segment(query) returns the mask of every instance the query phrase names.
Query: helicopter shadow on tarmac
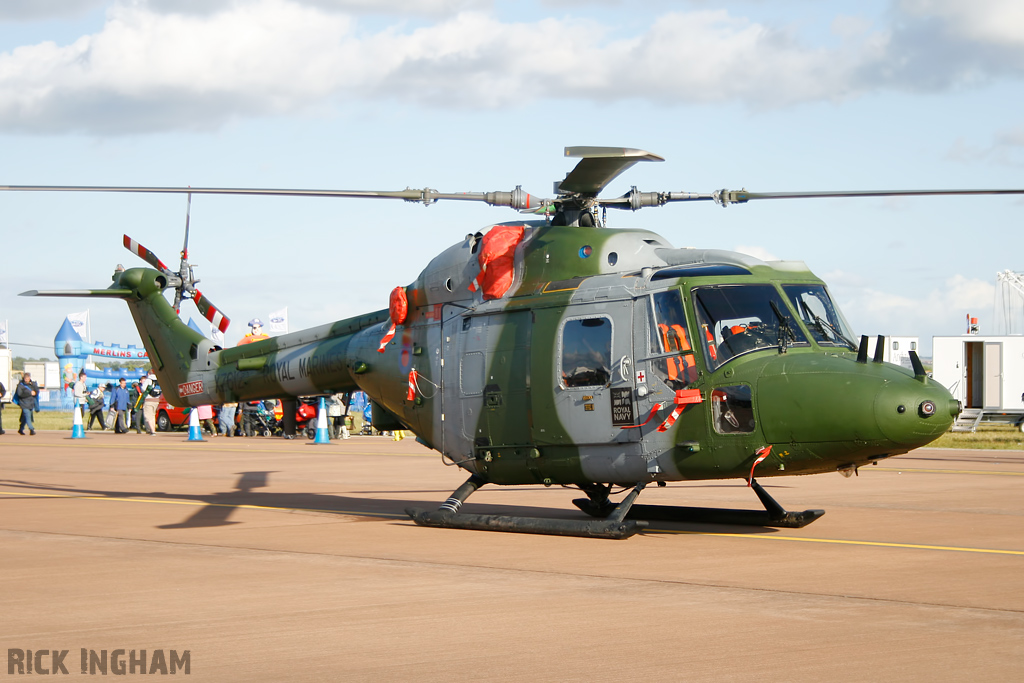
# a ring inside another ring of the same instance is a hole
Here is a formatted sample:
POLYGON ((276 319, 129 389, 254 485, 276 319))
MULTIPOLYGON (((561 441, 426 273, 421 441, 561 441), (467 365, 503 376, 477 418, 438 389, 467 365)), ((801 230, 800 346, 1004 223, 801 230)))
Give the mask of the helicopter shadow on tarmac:
MULTIPOLYGON (((16 480, 0 480, 0 485, 12 488, 29 489, 52 495, 61 494, 70 497, 160 501, 202 504, 201 508, 180 522, 159 525, 155 527, 163 530, 210 528, 246 523, 230 519, 238 508, 252 508, 288 512, 330 514, 362 518, 366 521, 389 521, 413 524, 404 511, 410 504, 436 505, 436 500, 362 498, 346 495, 300 492, 277 493, 256 490, 269 486, 269 476, 277 471, 251 471, 237 473, 239 477, 231 491, 192 495, 185 493, 174 494, 157 491, 124 491, 75 488, 71 486, 16 480)), ((579 519, 579 511, 565 508, 483 503, 466 505, 466 508, 479 513, 567 519, 579 519)), ((658 521, 643 531, 647 533, 669 532, 693 532, 743 534, 777 532, 774 528, 686 522, 666 522, 658 521)), ((423 490, 404 492, 429 494, 437 492, 423 490)), ((706 487, 725 487, 711 484, 706 487)))

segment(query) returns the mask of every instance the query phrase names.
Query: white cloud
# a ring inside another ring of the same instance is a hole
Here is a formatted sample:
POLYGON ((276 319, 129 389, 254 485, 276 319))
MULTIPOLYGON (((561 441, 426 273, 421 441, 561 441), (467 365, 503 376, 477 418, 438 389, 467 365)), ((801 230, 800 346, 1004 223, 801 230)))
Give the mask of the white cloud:
MULTIPOLYGON (((969 26, 957 2, 904 0, 895 7, 894 30, 874 30, 859 17, 837 17, 832 29, 843 37, 840 47, 816 47, 789 30, 717 10, 675 11, 654 18, 647 28, 626 36, 613 23, 572 16, 510 22, 470 9, 491 7, 488 0, 421 0, 414 2, 355 0, 211 0, 207 1, 125 0, 110 6, 104 28, 64 46, 45 41, 0 54, 0 129, 34 132, 87 131, 100 134, 190 128, 215 128, 234 118, 317 110, 353 100, 397 100, 443 108, 486 108, 520 106, 542 98, 603 102, 639 99, 666 104, 738 102, 754 107, 780 107, 802 102, 842 99, 880 88, 911 90, 943 88, 1002 75, 1018 78, 1024 73, 1024 42, 1013 39, 1019 30, 1014 3, 989 1, 969 26), (397 15, 383 29, 372 28, 358 17, 370 11, 397 15), (407 22, 409 12, 421 17, 415 25, 407 22)), ((67 0, 66 7, 90 5, 67 0)))
POLYGON ((776 261, 780 259, 765 248, 760 246, 746 245, 739 245, 734 248, 734 251, 748 255, 762 260, 763 261, 776 261))
POLYGON ((949 35, 975 42, 1019 47, 1024 46, 1024 4, 1017 0, 898 0, 897 8, 909 17, 924 20, 936 20, 949 35))
POLYGON ((32 21, 46 19, 72 17, 93 9, 109 4, 109 0, 4 0, 0 5, 0 20, 7 21, 32 21))
POLYGON ((941 286, 916 295, 912 292, 896 293, 882 291, 861 285, 859 278, 844 279, 840 272, 829 276, 830 288, 848 319, 859 334, 916 335, 929 340, 931 336, 958 333, 966 314, 970 313, 977 317, 987 318, 993 306, 995 286, 991 283, 957 274, 947 279, 941 286), (869 323, 873 329, 863 329, 869 323))
MULTIPOLYGON (((493 0, 293 0, 296 4, 327 11, 361 14, 396 15, 425 15, 429 16, 452 15, 461 11, 487 9, 493 5, 493 0)), ((171 14, 192 14, 207 15, 228 10, 243 9, 248 3, 244 0, 134 0, 134 6, 143 7, 156 13, 171 14)))
POLYGON ((998 132, 990 145, 982 146, 970 143, 962 139, 956 140, 946 155, 948 159, 964 163, 991 162, 1008 166, 1024 166, 1024 127, 998 132))

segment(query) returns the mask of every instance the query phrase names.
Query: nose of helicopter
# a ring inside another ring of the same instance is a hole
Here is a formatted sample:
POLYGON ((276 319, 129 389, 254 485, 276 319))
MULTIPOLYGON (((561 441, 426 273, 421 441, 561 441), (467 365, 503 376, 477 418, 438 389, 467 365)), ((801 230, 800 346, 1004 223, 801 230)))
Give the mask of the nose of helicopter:
POLYGON ((911 446, 926 445, 950 429, 953 421, 960 411, 960 405, 945 388, 926 378, 908 378, 902 380, 896 379, 887 381, 879 390, 874 402, 874 416, 878 426, 886 438, 896 443, 911 446))
POLYGON ((862 444, 865 450, 877 454, 908 450, 928 444, 949 429, 960 410, 959 404, 944 387, 925 377, 916 377, 907 369, 886 363, 858 363, 849 358, 790 354, 789 358, 781 356, 765 366, 758 381, 758 409, 764 434, 769 443, 831 443, 862 444))

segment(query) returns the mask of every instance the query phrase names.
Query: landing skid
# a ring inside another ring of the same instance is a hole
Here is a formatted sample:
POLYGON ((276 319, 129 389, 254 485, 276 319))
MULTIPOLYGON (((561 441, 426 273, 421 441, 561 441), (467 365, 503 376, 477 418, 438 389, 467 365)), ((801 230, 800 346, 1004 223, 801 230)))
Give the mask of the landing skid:
POLYGON ((806 526, 824 514, 825 510, 785 511, 755 480, 750 484, 765 507, 765 511, 647 505, 634 505, 635 500, 647 483, 641 482, 617 505, 608 500, 609 487, 595 484, 583 489, 590 497, 572 501, 577 507, 597 520, 573 520, 497 515, 464 514, 459 511, 466 499, 487 481, 473 474, 435 511, 407 507, 406 512, 417 525, 432 527, 614 539, 629 538, 648 526, 650 520, 661 521, 795 528, 806 526))
MULTIPOLYGON (((681 522, 789 528, 802 528, 824 515, 825 510, 807 510, 800 512, 791 512, 784 509, 754 480, 751 485, 764 507, 764 511, 750 510, 650 505, 632 505, 625 519, 656 521, 681 522)), ((595 517, 604 517, 614 506, 605 498, 603 502, 594 502, 593 491, 587 491, 593 497, 573 500, 573 503, 584 512, 595 517)))
POLYGON ((496 515, 464 514, 458 512, 466 498, 486 482, 473 474, 437 511, 428 511, 417 508, 407 508, 406 512, 417 525, 446 528, 569 536, 615 539, 627 539, 649 525, 643 520, 626 519, 626 516, 645 484, 640 482, 618 505, 612 505, 602 520, 572 520, 496 515))

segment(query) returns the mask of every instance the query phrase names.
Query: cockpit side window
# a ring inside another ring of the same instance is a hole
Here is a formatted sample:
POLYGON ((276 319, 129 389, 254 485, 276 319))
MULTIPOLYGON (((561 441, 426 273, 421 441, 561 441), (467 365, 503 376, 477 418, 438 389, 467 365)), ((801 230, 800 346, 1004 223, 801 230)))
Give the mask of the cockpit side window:
POLYGON ((720 386, 711 391, 712 416, 715 430, 720 434, 752 433, 755 429, 755 420, 753 408, 752 389, 747 385, 720 386))
POLYGON ((612 323, 610 319, 603 317, 593 317, 566 321, 563 328, 561 342, 561 376, 563 384, 567 387, 603 386, 608 384, 611 378, 612 323))
POLYGON ((694 303, 699 325, 698 337, 705 348, 708 367, 716 369, 733 358, 751 352, 771 348, 783 349, 789 346, 804 345, 809 343, 779 292, 771 284, 756 285, 716 285, 693 288, 694 303))
POLYGON ((668 355, 653 362, 652 367, 672 389, 682 389, 697 379, 697 370, 689 335, 680 291, 676 289, 653 293, 652 298, 654 313, 654 324, 651 328, 651 352, 655 355, 668 355))
POLYGON ((829 346, 844 346, 854 350, 858 347, 854 341, 855 337, 841 313, 832 301, 825 287, 821 285, 784 285, 783 289, 792 302, 794 307, 818 344, 829 346))

